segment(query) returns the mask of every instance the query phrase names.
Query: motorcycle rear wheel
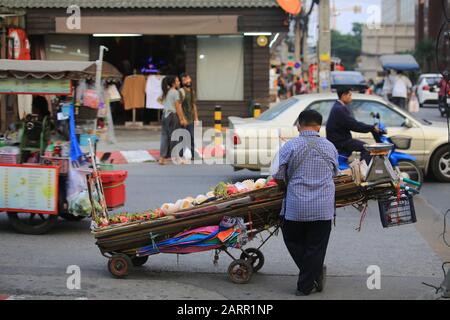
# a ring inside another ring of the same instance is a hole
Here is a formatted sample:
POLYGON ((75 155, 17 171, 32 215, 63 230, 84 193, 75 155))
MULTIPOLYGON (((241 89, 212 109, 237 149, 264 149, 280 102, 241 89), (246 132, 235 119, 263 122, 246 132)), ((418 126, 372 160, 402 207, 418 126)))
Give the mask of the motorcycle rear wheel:
MULTIPOLYGON (((405 177, 423 184, 424 180, 424 175, 422 169, 415 163, 416 162, 403 160, 398 162, 397 166, 401 173, 405 175, 405 177)), ((416 187, 416 188, 420 190, 420 187, 416 187)))

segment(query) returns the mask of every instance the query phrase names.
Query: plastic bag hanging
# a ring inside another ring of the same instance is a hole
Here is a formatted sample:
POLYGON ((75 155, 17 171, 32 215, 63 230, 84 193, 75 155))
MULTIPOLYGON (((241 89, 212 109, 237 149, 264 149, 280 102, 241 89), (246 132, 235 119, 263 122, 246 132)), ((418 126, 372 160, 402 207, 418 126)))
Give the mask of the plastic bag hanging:
POLYGON ((70 155, 71 161, 78 161, 78 160, 82 155, 83 154, 80 148, 76 135, 75 123, 74 110, 74 106, 72 103, 70 106, 69 118, 70 116, 70 155))

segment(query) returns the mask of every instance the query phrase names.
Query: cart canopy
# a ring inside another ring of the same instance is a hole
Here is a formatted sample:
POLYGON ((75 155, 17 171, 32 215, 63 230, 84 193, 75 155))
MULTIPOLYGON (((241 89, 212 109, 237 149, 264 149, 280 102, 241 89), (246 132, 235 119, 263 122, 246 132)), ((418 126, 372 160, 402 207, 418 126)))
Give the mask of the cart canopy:
MULTIPOLYGON (((96 71, 96 63, 93 61, 82 62, 84 61, 62 61, 40 60, 16 60, 0 59, 0 79, 10 78, 25 79, 52 79, 56 80, 61 79, 79 80, 84 79, 95 79, 96 71)), ((122 79, 122 74, 113 66, 107 62, 103 62, 102 69, 102 78, 108 80, 118 80, 122 79)))
POLYGON ((417 71, 420 69, 419 65, 416 60, 412 55, 405 54, 403 55, 384 55, 380 57, 380 61, 382 65, 383 69, 387 70, 408 71, 417 71))

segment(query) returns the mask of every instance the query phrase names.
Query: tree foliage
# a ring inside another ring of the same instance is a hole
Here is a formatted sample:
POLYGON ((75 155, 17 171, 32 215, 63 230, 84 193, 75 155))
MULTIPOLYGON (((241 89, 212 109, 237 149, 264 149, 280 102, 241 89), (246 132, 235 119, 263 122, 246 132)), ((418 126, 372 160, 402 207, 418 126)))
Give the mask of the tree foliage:
POLYGON ((332 55, 341 59, 343 64, 347 70, 353 70, 357 65, 357 58, 361 55, 362 49, 362 31, 363 25, 360 23, 353 23, 352 32, 348 34, 343 34, 338 31, 334 30, 331 31, 331 47, 332 55))

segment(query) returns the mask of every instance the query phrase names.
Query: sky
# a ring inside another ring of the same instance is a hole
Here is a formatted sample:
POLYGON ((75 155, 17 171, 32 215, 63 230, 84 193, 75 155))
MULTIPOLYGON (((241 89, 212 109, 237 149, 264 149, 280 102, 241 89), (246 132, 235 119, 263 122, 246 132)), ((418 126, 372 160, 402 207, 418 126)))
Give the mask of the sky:
MULTIPOLYGON (((336 8, 338 9, 341 8, 345 9, 350 8, 356 5, 360 5, 362 8, 362 12, 359 14, 355 14, 351 11, 347 11, 343 10, 337 18, 337 28, 339 32, 346 33, 350 33, 352 28, 352 22, 358 22, 365 23, 371 14, 367 12, 371 6, 376 5, 380 6, 382 0, 334 0, 336 8)), ((330 0, 331 4, 334 1, 330 0)))
MULTIPOLYGON (((337 9, 341 9, 337 17, 336 24, 337 30, 343 33, 351 33, 352 27, 353 22, 357 22, 366 23, 371 15, 370 9, 373 9, 373 6, 378 6, 381 14, 381 0, 330 0, 330 4, 334 2, 337 9), (361 13, 356 14, 351 10, 345 10, 347 9, 351 9, 356 5, 361 5, 361 13)), ((318 23, 318 11, 316 5, 315 8, 311 16, 310 20, 309 33, 309 37, 308 41, 311 45, 315 45, 317 41, 318 35, 317 25, 318 23)), ((311 0, 304 2, 306 4, 305 8, 308 9, 311 0)))

